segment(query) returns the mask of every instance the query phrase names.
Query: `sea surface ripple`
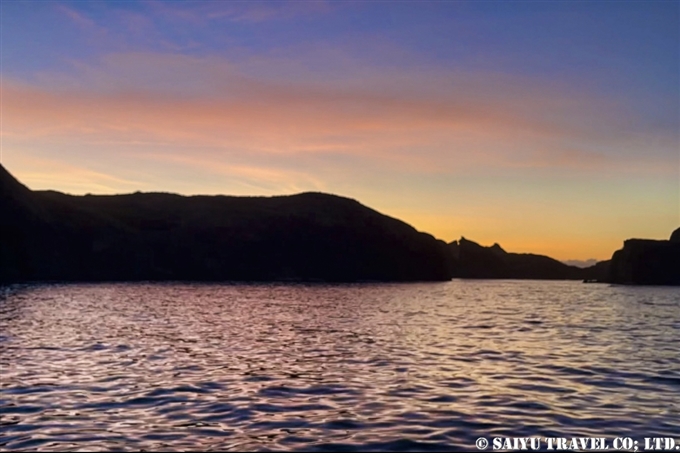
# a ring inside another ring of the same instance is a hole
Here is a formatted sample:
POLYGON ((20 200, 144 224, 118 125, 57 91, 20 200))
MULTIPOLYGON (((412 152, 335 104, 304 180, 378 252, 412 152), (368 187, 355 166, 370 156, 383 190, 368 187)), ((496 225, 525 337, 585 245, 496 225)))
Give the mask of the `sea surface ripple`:
POLYGON ((61 451, 148 450, 276 450, 321 451, 362 450, 397 451, 416 450, 445 451, 474 449, 477 437, 680 437, 680 292, 677 288, 592 285, 569 282, 455 280, 447 283, 326 285, 278 284, 124 284, 20 285, 0 288, 0 450, 61 451))

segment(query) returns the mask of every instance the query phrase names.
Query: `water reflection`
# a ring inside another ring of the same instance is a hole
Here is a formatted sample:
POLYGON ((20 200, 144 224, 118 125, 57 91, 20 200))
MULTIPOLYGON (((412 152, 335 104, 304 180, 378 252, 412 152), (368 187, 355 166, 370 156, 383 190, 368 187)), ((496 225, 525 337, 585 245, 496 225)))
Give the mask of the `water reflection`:
POLYGON ((396 285, 232 285, 140 284, 31 286, 4 288, 0 298, 0 448, 19 450, 109 449, 126 450, 274 449, 317 450, 361 447, 376 450, 431 450, 470 449, 478 436, 674 436, 680 427, 680 373, 676 364, 680 347, 673 341, 680 327, 680 294, 668 288, 632 288, 564 282, 456 281, 448 283, 396 285))

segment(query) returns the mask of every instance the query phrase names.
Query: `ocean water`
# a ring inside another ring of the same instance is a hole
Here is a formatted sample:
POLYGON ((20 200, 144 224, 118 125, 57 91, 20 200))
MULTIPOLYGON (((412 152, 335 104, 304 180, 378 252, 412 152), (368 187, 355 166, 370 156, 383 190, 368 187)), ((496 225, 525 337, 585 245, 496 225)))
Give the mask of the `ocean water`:
POLYGON ((328 285, 100 284, 15 286, 0 288, 0 450, 119 450, 288 450, 305 451, 374 450, 474 450, 477 438, 537 436, 544 438, 600 437, 608 439, 680 436, 680 289, 657 287, 628 287, 570 282, 459 280, 445 283, 328 285))

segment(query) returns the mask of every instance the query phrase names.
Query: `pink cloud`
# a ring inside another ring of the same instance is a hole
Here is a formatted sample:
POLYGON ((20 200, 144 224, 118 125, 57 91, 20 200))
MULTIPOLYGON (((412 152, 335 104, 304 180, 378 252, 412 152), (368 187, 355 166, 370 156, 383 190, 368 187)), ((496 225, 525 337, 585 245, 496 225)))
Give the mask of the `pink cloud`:
POLYGON ((663 152, 673 141, 659 142, 644 159, 632 150, 647 140, 647 134, 627 128, 635 117, 609 100, 573 91, 552 80, 549 84, 494 74, 466 74, 424 67, 416 70, 386 71, 349 59, 344 60, 342 77, 327 79, 283 57, 232 60, 213 57, 193 57, 170 54, 131 53, 107 55, 96 64, 76 63, 74 73, 43 73, 30 83, 7 80, 4 87, 5 131, 17 140, 84 143, 101 148, 118 144, 117 153, 159 146, 193 151, 197 158, 213 159, 226 155, 242 157, 245 165, 252 156, 332 156, 349 158, 362 165, 388 167, 400 172, 445 173, 465 172, 472 168, 560 168, 584 171, 619 170, 642 167, 655 171, 668 171, 663 152), (277 81, 274 77, 282 60, 288 60, 287 77, 277 81))

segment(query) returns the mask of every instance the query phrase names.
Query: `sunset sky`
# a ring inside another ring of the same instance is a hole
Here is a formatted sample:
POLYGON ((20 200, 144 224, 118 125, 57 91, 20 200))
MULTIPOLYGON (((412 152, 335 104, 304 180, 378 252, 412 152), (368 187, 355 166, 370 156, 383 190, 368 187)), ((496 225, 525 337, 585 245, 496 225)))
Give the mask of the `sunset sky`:
POLYGON ((629 237, 666 238, 680 225, 680 3, 676 1, 248 1, 2 1, 2 164, 31 189, 53 189, 75 194, 161 191, 188 194, 268 195, 318 191, 348 196, 448 242, 463 236, 489 246, 496 241, 509 251, 541 253, 560 259, 606 259, 629 237))

